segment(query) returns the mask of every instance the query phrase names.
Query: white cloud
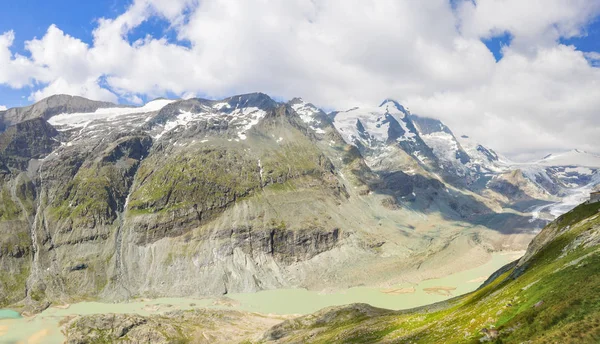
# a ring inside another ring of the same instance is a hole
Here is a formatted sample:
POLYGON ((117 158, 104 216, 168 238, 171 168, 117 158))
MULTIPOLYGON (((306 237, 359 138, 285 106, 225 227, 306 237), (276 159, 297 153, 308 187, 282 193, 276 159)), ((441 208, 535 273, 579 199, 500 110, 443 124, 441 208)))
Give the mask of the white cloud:
POLYGON ((535 51, 538 47, 554 45, 560 37, 569 38, 583 34, 584 26, 597 15, 600 10, 600 2, 596 0, 482 0, 474 2, 469 0, 459 2, 457 10, 460 21, 460 30, 465 36, 484 37, 488 38, 509 31, 515 38, 511 45, 511 49, 517 49, 521 51, 535 51))
POLYGON ((7 109, 7 107, 3 105, 0 105, 0 111, 8 110, 7 109))
POLYGON ((143 104, 143 101, 139 96, 135 95, 130 95, 125 98, 130 102, 134 104, 139 105, 143 104))
POLYGON ((40 90, 33 92, 29 98, 29 100, 39 101, 40 100, 55 94, 62 94, 79 95, 90 99, 117 102, 118 98, 115 94, 99 86, 97 80, 92 78, 80 82, 72 83, 63 78, 60 77, 53 81, 47 86, 40 90))
POLYGON ((524 56, 511 51, 497 64, 493 74, 487 82, 459 92, 455 91, 438 92, 431 96, 418 96, 405 100, 421 113, 434 114, 443 120, 458 133, 472 136, 511 155, 516 155, 529 152, 538 156, 550 151, 576 147, 597 152, 599 128, 598 108, 600 107, 600 89, 596 86, 600 80, 600 69, 591 67, 587 62, 583 53, 576 51, 573 47, 557 46, 542 50, 533 57, 524 56))
POLYGON ((29 59, 20 55, 14 55, 10 50, 14 40, 14 31, 9 31, 0 35, 0 84, 6 84, 14 88, 20 88, 25 86, 31 84, 32 80, 40 76, 41 69, 37 66, 29 59))
POLYGON ((416 1, 404 0, 353 1, 343 0, 312 1, 296 0, 201 1, 195 0, 137 0, 117 18, 99 20, 90 46, 51 25, 44 37, 26 42, 30 57, 11 54, 14 33, 8 32, 0 36, 0 82, 18 88, 28 85, 41 85, 29 98, 37 100, 54 93, 68 93, 115 102, 119 97, 139 104, 142 95, 152 98, 172 93, 187 98, 192 96, 221 97, 243 92, 262 91, 281 98, 300 96, 329 109, 376 103, 387 97, 396 97, 415 112, 445 120, 457 133, 466 133, 512 156, 573 147, 594 150, 600 143, 600 127, 596 109, 600 108, 598 52, 584 53, 558 43, 558 38, 584 35, 586 24, 600 13, 600 0, 502 0, 460 1, 453 9, 447 0, 416 1), (146 37, 132 43, 127 40, 128 33, 154 15, 168 21, 180 40, 189 44, 177 44, 160 37, 146 37), (513 36, 513 41, 503 49, 503 59, 498 62, 480 39, 492 37, 506 32, 513 36))
POLYGON ((600 65, 600 53, 598 52, 585 52, 584 55, 593 66, 599 67, 600 65))

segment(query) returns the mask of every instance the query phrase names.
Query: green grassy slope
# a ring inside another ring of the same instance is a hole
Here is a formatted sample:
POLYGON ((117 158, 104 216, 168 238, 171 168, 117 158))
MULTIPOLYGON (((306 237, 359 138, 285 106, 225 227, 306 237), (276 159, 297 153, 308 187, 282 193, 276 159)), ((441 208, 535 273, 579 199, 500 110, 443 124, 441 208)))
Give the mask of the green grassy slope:
POLYGON ((348 343, 479 343, 481 338, 493 343, 600 343, 600 252, 600 203, 589 205, 581 205, 546 227, 538 237, 544 239, 533 242, 524 258, 518 263, 508 267, 495 279, 477 291, 440 304, 402 312, 378 310, 366 305, 354 305, 343 308, 327 309, 309 316, 286 322, 271 329, 264 337, 267 342, 298 343, 302 342, 319 343, 343 342, 348 343), (499 331, 491 338, 482 332, 483 328, 499 331))

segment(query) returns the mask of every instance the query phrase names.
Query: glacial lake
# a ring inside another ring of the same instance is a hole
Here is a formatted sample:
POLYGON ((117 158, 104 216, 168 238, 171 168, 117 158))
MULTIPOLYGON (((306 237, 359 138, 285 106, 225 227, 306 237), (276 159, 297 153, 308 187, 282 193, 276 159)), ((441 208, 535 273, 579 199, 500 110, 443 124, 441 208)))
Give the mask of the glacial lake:
POLYGON ((21 318, 20 314, 17 312, 12 310, 6 309, 1 309, 0 312, 0 320, 7 319, 16 319, 21 318))
POLYGON ((268 314, 299 315, 311 313, 326 307, 356 303, 367 303, 377 307, 396 310, 413 308, 445 300, 477 289, 485 279, 499 268, 521 256, 525 252, 507 252, 493 254, 490 261, 476 268, 460 272, 438 279, 427 280, 411 285, 400 285, 389 288, 357 287, 330 293, 300 289, 288 289, 261 291, 256 293, 230 294, 223 298, 165 298, 148 300, 144 299, 120 303, 80 302, 63 308, 51 307, 32 318, 19 317, 18 313, 10 310, 0 310, 0 343, 62 343, 65 339, 60 330, 59 322, 67 317, 81 315, 113 313, 132 313, 142 315, 158 314, 175 310, 186 310, 196 308, 208 308, 231 309, 268 314))

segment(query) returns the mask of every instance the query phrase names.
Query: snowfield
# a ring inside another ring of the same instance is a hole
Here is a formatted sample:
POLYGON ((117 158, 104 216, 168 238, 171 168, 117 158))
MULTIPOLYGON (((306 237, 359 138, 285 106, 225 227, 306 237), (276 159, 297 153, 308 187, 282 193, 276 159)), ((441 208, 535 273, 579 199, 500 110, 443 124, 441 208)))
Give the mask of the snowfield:
POLYGON ((85 127, 96 120, 114 120, 121 116, 136 114, 141 114, 159 111, 165 106, 176 101, 177 100, 159 99, 150 102, 141 107, 125 107, 101 108, 91 113, 70 113, 60 114, 52 117, 47 121, 54 126, 65 126, 68 128, 85 127))
POLYGON ((600 156, 595 154, 576 149, 564 153, 556 154, 552 154, 548 156, 541 160, 535 162, 535 164, 545 166, 569 166, 592 167, 600 168, 600 156))

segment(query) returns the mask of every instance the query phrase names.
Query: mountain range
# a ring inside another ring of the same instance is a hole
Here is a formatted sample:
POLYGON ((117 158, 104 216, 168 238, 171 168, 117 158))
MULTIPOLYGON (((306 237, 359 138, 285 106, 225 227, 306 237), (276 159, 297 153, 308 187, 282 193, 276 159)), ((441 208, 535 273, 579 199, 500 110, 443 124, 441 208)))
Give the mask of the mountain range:
POLYGON ((0 305, 20 304, 39 310, 58 300, 104 299, 116 300, 139 296, 217 295, 267 289, 301 287, 321 289, 368 285, 383 285, 435 277, 482 263, 495 251, 523 249, 546 223, 578 204, 600 181, 600 156, 575 150, 527 163, 516 163, 464 135, 457 136, 439 120, 417 116, 395 101, 387 99, 378 106, 327 113, 300 98, 281 103, 260 92, 218 100, 196 99, 180 100, 158 99, 137 108, 63 95, 50 97, 30 106, 0 111, 0 267, 0 305))

